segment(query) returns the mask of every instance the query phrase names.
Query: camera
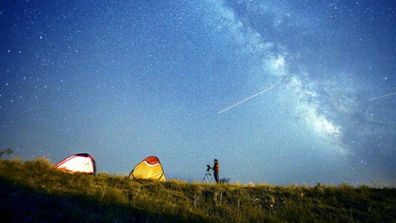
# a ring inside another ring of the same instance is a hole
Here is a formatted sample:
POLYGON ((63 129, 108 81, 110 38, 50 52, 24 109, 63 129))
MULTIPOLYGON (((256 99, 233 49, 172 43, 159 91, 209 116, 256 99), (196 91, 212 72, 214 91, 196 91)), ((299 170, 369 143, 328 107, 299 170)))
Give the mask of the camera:
POLYGON ((210 165, 207 165, 207 170, 208 172, 211 168, 210 165))

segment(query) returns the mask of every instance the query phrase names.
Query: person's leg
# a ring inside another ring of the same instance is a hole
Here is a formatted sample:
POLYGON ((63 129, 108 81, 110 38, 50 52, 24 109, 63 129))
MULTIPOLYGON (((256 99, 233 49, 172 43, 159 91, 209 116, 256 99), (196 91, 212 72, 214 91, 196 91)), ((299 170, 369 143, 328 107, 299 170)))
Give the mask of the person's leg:
POLYGON ((216 183, 219 183, 219 173, 217 172, 215 172, 214 175, 216 183))

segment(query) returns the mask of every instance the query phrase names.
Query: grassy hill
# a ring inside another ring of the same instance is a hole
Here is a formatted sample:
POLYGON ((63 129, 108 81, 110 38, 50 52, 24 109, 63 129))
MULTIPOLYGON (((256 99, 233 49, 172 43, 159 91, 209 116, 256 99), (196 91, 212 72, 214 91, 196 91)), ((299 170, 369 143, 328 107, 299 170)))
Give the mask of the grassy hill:
POLYGON ((261 185, 257 186, 221 185, 169 181, 165 183, 129 180, 125 177, 102 174, 95 175, 69 174, 53 170, 53 166, 47 160, 40 159, 26 162, 14 160, 0 160, 0 222, 7 222, 396 222, 396 189, 387 188, 379 189, 362 186, 357 188, 345 185, 305 187, 301 186, 279 186, 261 185))

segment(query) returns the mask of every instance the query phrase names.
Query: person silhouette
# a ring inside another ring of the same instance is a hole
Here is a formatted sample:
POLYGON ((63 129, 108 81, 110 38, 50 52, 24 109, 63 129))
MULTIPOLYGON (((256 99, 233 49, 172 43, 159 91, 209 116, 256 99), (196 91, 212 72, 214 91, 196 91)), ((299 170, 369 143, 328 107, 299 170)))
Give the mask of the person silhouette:
POLYGON ((219 175, 220 167, 219 163, 217 159, 214 159, 214 165, 212 169, 213 169, 214 176, 216 183, 219 183, 219 175))

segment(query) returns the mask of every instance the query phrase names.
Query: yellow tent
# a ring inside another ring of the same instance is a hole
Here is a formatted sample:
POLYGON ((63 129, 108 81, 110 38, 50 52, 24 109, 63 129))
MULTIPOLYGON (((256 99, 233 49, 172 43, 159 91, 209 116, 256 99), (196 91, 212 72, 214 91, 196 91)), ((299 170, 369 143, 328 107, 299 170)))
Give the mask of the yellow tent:
POLYGON ((135 179, 154 180, 158 181, 165 182, 166 180, 162 166, 159 159, 155 156, 149 156, 136 165, 136 166, 132 171, 129 176, 129 178, 135 179))

